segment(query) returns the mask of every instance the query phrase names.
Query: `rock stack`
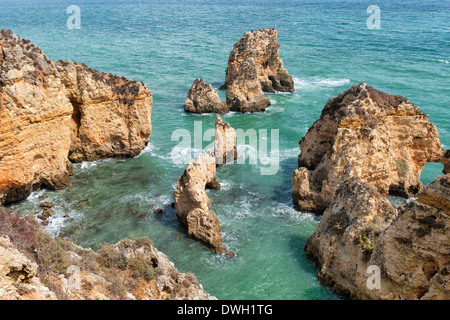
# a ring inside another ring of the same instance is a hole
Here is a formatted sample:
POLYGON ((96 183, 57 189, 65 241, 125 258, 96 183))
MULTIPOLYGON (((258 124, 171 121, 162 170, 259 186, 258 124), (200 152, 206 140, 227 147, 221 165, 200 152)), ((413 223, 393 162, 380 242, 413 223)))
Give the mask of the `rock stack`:
POLYGON ((245 33, 237 42, 229 56, 225 82, 221 89, 226 89, 226 103, 221 102, 217 92, 209 85, 205 84, 201 78, 195 80, 188 94, 185 104, 185 111, 196 113, 225 113, 229 111, 246 112, 258 112, 263 111, 270 106, 270 101, 263 92, 294 92, 294 84, 292 78, 284 68, 283 63, 279 56, 279 50, 280 46, 277 41, 277 29, 263 29, 245 33))
POLYGON ((250 58, 254 59, 255 67, 255 72, 261 84, 261 87, 264 92, 295 92, 294 85, 292 78, 283 66, 283 62, 279 56, 279 50, 280 46, 277 41, 277 29, 262 29, 259 30, 247 32, 241 37, 235 45, 229 56, 226 74, 225 83, 222 88, 226 89, 234 81, 235 77, 240 75, 244 71, 242 62, 250 58))
POLYGON ((222 253, 226 250, 222 246, 222 242, 221 229, 218 218, 214 211, 209 209, 211 200, 207 197, 205 190, 207 186, 211 186, 220 187, 216 178, 216 164, 214 156, 208 151, 189 162, 186 169, 177 181, 174 196, 175 206, 179 221, 187 228, 188 236, 203 243, 207 247, 218 253, 222 253))
POLYGON ((221 114, 229 112, 229 108, 225 102, 221 102, 220 98, 217 92, 212 88, 211 84, 206 84, 203 79, 196 79, 192 85, 191 89, 189 91, 184 105, 185 111, 193 113, 216 113, 221 114))

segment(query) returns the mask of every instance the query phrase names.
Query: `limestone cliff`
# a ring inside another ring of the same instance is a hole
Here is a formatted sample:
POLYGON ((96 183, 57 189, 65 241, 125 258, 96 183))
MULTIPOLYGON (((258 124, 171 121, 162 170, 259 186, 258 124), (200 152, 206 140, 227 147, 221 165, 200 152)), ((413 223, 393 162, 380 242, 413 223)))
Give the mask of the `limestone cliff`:
POLYGON ((59 74, 55 66, 41 50, 29 41, 22 39, 8 30, 0 30, 0 203, 17 201, 26 198, 32 190, 44 185, 52 189, 61 189, 72 185, 69 177, 71 166, 67 156, 71 145, 71 119, 73 112, 73 108, 64 91, 59 74))
POLYGON ((259 30, 247 32, 238 40, 229 56, 226 72, 225 85, 221 88, 226 89, 236 76, 241 74, 243 66, 242 62, 250 58, 254 59, 255 67, 258 80, 259 79, 261 87, 264 92, 294 92, 294 84, 292 78, 283 66, 283 62, 279 56, 279 50, 280 46, 277 41, 278 33, 276 29, 263 29, 259 30))
POLYGON ((450 293, 450 174, 436 179, 419 194, 418 199, 396 208, 389 203, 373 186, 357 177, 350 178, 340 185, 331 203, 325 211, 317 229, 308 240, 305 248, 307 256, 317 264, 319 269, 318 274, 319 280, 325 284, 332 287, 335 292, 354 299, 432 299, 449 300, 450 293), (372 271, 369 267, 376 267, 379 271, 378 286, 372 286, 372 271))
POLYGON ((87 67, 86 65, 69 61, 65 62, 59 60, 54 62, 60 75, 65 92, 73 107, 71 127, 72 142, 68 158, 73 162, 92 161, 112 157, 135 157, 147 146, 151 132, 151 113, 152 97, 151 93, 142 82, 130 80, 124 77, 103 73, 87 67))
POLYGON ((108 157, 129 157, 137 155, 147 145, 151 131, 151 110, 152 98, 150 92, 143 83, 89 69, 84 65, 71 62, 52 62, 38 47, 14 34, 9 30, 0 30, 0 203, 14 202, 24 199, 34 190, 38 189, 43 185, 51 189, 62 189, 72 185, 69 176, 72 172, 72 161, 96 160, 108 157))
POLYGON ((307 132, 300 142, 301 151, 298 161, 299 168, 294 171, 292 179, 292 194, 294 204, 301 210, 320 213, 328 207, 340 183, 352 177, 358 177, 376 187, 382 195, 393 194, 408 197, 424 189, 419 178, 424 165, 429 162, 438 162, 449 163, 445 159, 446 151, 441 149, 441 142, 436 128, 419 108, 405 98, 384 93, 376 90, 365 84, 359 84, 329 100, 320 117, 307 132))

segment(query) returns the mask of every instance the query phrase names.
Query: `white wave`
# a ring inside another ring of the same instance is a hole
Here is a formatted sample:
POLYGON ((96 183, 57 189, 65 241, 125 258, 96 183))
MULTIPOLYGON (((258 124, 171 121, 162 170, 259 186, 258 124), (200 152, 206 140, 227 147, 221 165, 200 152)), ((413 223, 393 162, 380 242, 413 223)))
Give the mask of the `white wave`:
POLYGON ((188 147, 180 146, 175 146, 168 155, 164 156, 158 156, 161 158, 166 160, 170 160, 174 165, 181 168, 181 167, 185 167, 189 162, 199 155, 200 155, 205 152, 205 150, 188 147))
POLYGON ((150 142, 149 142, 147 146, 143 149, 137 157, 139 157, 144 154, 149 153, 150 155, 154 155, 154 150, 156 150, 160 149, 155 146, 150 142))
POLYGON ((230 181, 225 180, 221 180, 219 181, 221 188, 222 191, 227 191, 231 189, 232 185, 230 181))
POLYGON ((437 60, 440 62, 447 64, 449 64, 450 62, 446 60, 437 60))
POLYGON ((294 147, 296 148, 286 149, 280 150, 279 155, 281 160, 282 159, 294 158, 298 157, 298 156, 300 152, 300 148, 298 147, 294 147))
POLYGON ((297 88, 304 88, 302 89, 317 87, 338 87, 346 85, 350 83, 350 79, 339 79, 323 78, 317 77, 301 78, 293 77, 294 83, 297 88))

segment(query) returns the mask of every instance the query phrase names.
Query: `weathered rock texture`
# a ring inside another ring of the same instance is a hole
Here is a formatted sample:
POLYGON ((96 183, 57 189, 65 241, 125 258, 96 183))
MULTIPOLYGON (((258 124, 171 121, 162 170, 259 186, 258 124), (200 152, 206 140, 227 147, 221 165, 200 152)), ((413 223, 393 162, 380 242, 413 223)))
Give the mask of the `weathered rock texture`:
POLYGON ((38 267, 37 263, 31 261, 14 247, 7 236, 0 236, 0 300, 52 300, 56 299, 56 295, 47 287, 41 283, 40 279, 36 276, 38 267))
POLYGON ((147 145, 151 129, 150 118, 152 98, 150 92, 143 83, 116 76, 104 74, 72 62, 52 62, 38 47, 14 34, 9 30, 0 30, 0 203, 13 202, 24 199, 33 191, 44 185, 51 189, 62 189, 71 185, 69 175, 73 172, 71 161, 95 160, 108 157, 118 157, 135 156, 147 145))
POLYGON ((202 114, 203 113, 217 113, 221 114, 229 112, 229 108, 225 102, 221 102, 220 98, 217 92, 212 88, 211 84, 206 84, 203 79, 196 79, 193 83, 188 93, 184 106, 185 111, 189 112, 202 114))
POLYGON ((271 104, 269 99, 265 96, 261 86, 260 81, 257 75, 257 69, 253 58, 249 58, 243 61, 240 65, 239 73, 234 76, 232 80, 228 83, 226 93, 226 101, 231 111, 246 112, 255 112, 264 111, 271 104))
POLYGON ((284 68, 283 63, 279 56, 279 50, 280 46, 277 41, 277 29, 260 29, 262 30, 251 31, 246 33, 238 40, 229 56, 225 82, 222 88, 225 89, 232 83, 234 78, 242 73, 245 66, 241 63, 250 58, 254 59, 255 66, 257 77, 260 81, 261 87, 264 92, 294 92, 294 84, 292 78, 284 68))
POLYGON ((18 251, 6 236, 1 236, 0 241, 0 300, 117 300, 213 300, 217 299, 205 292, 192 273, 180 273, 166 256, 151 245, 149 240, 145 238, 139 238, 134 240, 124 239, 114 245, 106 245, 98 251, 82 248, 66 240, 62 240, 66 249, 63 253, 64 257, 70 265, 67 272, 59 274, 41 271, 49 266, 42 266, 26 257, 24 253, 18 251), (39 275, 45 276, 44 282, 39 275), (79 270, 74 272, 70 270, 79 270))
POLYGON ((301 151, 298 161, 299 168, 294 171, 292 181, 293 186, 292 193, 294 203, 300 210, 321 213, 328 207, 341 182, 353 177, 358 177, 376 187, 382 195, 393 194, 408 197, 424 189, 419 178, 424 165, 429 162, 438 162, 449 163, 444 158, 449 153, 442 149, 437 130, 425 114, 405 98, 384 93, 376 90, 365 84, 359 84, 329 100, 323 110, 319 120, 315 122, 300 142, 301 151))
POLYGON ((32 190, 43 184, 52 189, 60 189, 72 185, 69 176, 71 165, 67 157, 71 144, 71 117, 73 113, 73 108, 65 93, 57 70, 54 65, 42 51, 27 40, 22 39, 8 30, 0 30, 0 203, 17 201, 26 198, 32 190))
POLYGON ((68 158, 73 162, 92 161, 112 157, 136 157, 148 143, 151 132, 151 112, 152 98, 151 93, 142 82, 130 80, 120 76, 99 72, 90 68, 83 64, 71 62, 54 61, 61 77, 61 81, 64 86, 66 95, 73 106, 72 122, 71 124, 72 142, 68 158))
POLYGON ((235 129, 231 127, 229 123, 225 122, 218 115, 216 116, 215 127, 214 154, 216 163, 216 166, 221 166, 227 163, 232 162, 238 158, 237 150, 236 133, 235 129))
POLYGON ((450 174, 438 178, 420 193, 417 201, 410 202, 396 209, 370 184, 357 177, 350 178, 341 184, 331 203, 325 211, 317 229, 307 242, 305 250, 308 257, 318 265, 318 277, 323 283, 332 287, 335 292, 354 299, 436 299, 449 300, 450 293, 450 174), (379 286, 372 286, 373 280, 370 266, 380 268, 379 286))
POLYGON ((225 249, 222 246, 222 242, 221 229, 218 218, 214 211, 209 209, 211 201, 207 196, 205 190, 208 187, 216 189, 220 188, 220 184, 216 180, 216 164, 215 157, 208 151, 189 162, 186 169, 177 181, 174 195, 175 207, 177 211, 177 217, 182 224, 187 227, 188 236, 203 243, 207 247, 218 253, 224 253, 225 249))

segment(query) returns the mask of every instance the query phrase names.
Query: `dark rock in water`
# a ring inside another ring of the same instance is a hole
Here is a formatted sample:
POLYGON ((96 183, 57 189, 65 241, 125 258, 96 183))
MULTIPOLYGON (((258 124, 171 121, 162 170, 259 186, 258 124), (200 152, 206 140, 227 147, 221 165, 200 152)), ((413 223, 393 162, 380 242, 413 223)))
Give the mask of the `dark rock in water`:
POLYGON ((156 208, 158 209, 154 210, 154 214, 159 214, 163 213, 163 209, 161 208, 156 208))
POLYGON ((217 180, 213 180, 206 183, 205 188, 208 189, 216 190, 220 190, 221 187, 219 182, 217 180))
POLYGON ((42 203, 41 202, 40 207, 46 208, 50 208, 54 207, 54 204, 50 202, 47 201, 42 203))
POLYGON ((51 209, 45 208, 42 214, 43 217, 47 218, 54 215, 54 211, 51 209))
POLYGON ((246 33, 238 40, 229 56, 225 82, 221 89, 228 89, 228 87, 235 77, 243 73, 243 67, 242 62, 251 58, 254 60, 257 77, 264 92, 295 92, 294 83, 291 77, 283 66, 283 62, 279 56, 279 50, 280 46, 277 41, 277 29, 260 29, 262 30, 251 31, 246 33))
POLYGON ((210 84, 206 84, 203 79, 196 79, 193 83, 188 93, 184 106, 185 111, 189 112, 202 114, 203 113, 217 113, 221 114, 229 112, 229 108, 225 102, 221 102, 220 97, 210 84))
POLYGON ((227 251, 224 253, 224 256, 227 258, 235 258, 237 254, 235 252, 227 251))

